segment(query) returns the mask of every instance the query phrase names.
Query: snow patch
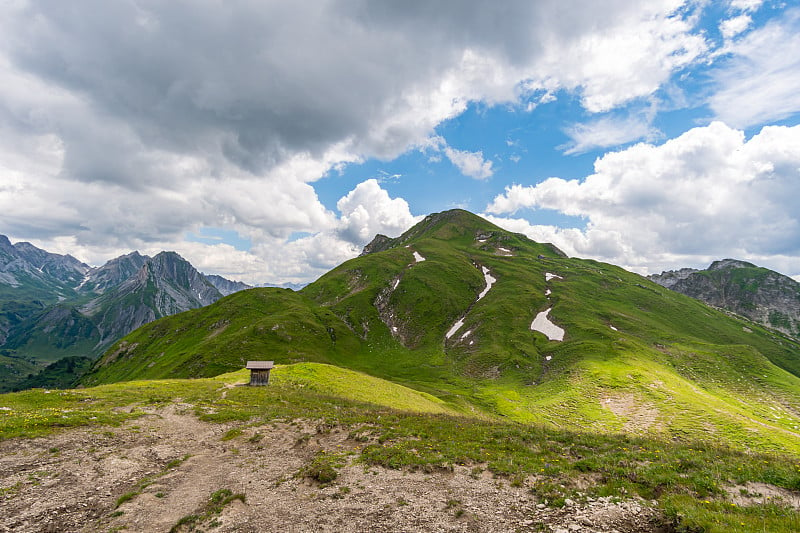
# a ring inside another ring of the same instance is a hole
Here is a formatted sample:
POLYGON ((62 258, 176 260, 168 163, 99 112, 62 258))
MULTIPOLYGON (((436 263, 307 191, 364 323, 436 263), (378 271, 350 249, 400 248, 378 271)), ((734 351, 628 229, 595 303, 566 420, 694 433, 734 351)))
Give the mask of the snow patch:
POLYGON ((545 292, 545 296, 549 296, 553 293, 552 292, 548 287, 545 292))
POLYGON ((546 362, 547 361, 550 361, 552 358, 552 356, 549 356, 549 355, 545 357, 546 362))
POLYGON ((463 334, 460 338, 462 340, 463 340, 472 333, 472 330, 469 330, 463 334))
POLYGON ((427 260, 426 259, 416 251, 413 252, 415 262, 419 262, 427 260))
POLYGON ((537 315, 531 324, 530 329, 542 333, 550 340, 563 341, 565 330, 557 326, 548 319, 548 315, 552 308, 548 308, 548 309, 537 314, 537 315))
POLYGON ((86 274, 81 282, 76 288, 77 289, 75 290, 80 289, 89 281, 91 276, 88 274, 86 274))
POLYGON ((396 290, 399 285, 400 281, 399 277, 398 279, 395 280, 393 284, 392 290, 396 290))
POLYGON ((395 326, 393 326, 391 327, 392 333, 396 333, 398 332, 398 328, 395 326))
POLYGON ((614 331, 620 331, 617 328, 612 325, 609 325, 610 329, 612 329, 614 331))
POLYGON ((498 280, 491 275, 489 269, 483 265, 482 270, 485 278, 486 286, 482 292, 478 296, 476 301, 481 299, 488 293, 492 286, 492 285, 498 280))
POLYGON ((545 274, 545 280, 548 281, 552 280, 553 279, 563 279, 561 276, 547 272, 545 274))
POLYGON ((461 327, 462 327, 464 323, 464 319, 462 318, 456 322, 446 334, 446 339, 450 339, 456 332, 461 327))

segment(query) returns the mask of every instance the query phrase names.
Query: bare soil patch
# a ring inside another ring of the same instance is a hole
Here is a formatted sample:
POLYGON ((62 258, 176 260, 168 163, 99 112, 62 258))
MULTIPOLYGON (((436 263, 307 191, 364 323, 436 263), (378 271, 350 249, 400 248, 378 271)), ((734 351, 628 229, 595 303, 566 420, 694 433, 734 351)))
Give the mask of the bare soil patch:
POLYGON ((363 444, 348 438, 348 429, 319 427, 312 421, 281 422, 257 427, 200 422, 192 413, 191 406, 178 404, 155 410, 118 428, 79 428, 36 439, 13 439, 0 443, 0 532, 158 532, 199 530, 221 532, 354 532, 371 531, 514 532, 529 531, 642 532, 659 531, 661 519, 651 503, 638 500, 618 501, 607 498, 569 503, 557 509, 537 500, 527 487, 512 485, 485 472, 477 476, 470 465, 426 473, 374 468, 350 462, 341 468, 333 483, 327 486, 296 475, 321 450, 331 453, 354 451, 363 444), (233 500, 218 513, 205 516, 211 496, 222 488, 244 496, 245 501, 233 500), (242 427, 242 432, 228 433, 233 427, 242 427))
POLYGON ((656 425, 659 414, 659 412, 654 405, 639 401, 632 395, 624 394, 613 396, 609 396, 601 399, 601 404, 608 409, 616 416, 625 420, 622 431, 636 433, 642 433, 656 425))

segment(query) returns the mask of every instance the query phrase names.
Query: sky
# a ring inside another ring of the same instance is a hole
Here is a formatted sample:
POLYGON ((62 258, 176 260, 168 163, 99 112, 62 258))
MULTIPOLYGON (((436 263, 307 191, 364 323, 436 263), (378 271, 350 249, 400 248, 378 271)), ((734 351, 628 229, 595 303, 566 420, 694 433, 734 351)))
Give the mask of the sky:
POLYGON ((97 265, 129 251, 175 250, 202 271, 254 284, 308 283, 359 252, 378 233, 396 237, 429 213, 461 207, 540 242, 552 242, 570 256, 610 262, 644 275, 682 267, 702 268, 723 257, 743 259, 800 278, 800 2, 761 0, 607 0, 426 1, 312 0, 297 2, 254 0, 0 0, 0 234, 97 265))

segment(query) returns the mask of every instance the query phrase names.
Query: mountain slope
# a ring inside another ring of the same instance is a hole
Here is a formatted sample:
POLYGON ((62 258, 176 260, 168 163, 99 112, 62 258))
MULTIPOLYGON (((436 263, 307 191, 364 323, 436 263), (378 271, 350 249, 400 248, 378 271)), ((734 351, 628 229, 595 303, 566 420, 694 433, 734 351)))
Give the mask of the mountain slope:
POLYGON ((668 271, 658 275, 648 276, 651 280, 670 289, 700 300, 710 305, 734 312, 762 325, 775 329, 795 338, 800 338, 800 283, 784 275, 750 263, 733 259, 726 259, 712 263, 706 270, 683 269, 679 271, 668 271))
POLYGON ((18 532, 134 530, 138 531, 199 530, 212 531, 409 531, 581 531, 637 533, 659 531, 701 531, 712 533, 743 531, 786 533, 799 531, 800 517, 797 495, 800 484, 797 457, 749 453, 698 443, 573 431, 445 414, 451 411, 437 398, 362 373, 315 363, 276 366, 269 387, 246 387, 246 370, 204 379, 135 381, 55 393, 39 389, 0 396, 0 476, 4 481, 4 512, 0 514, 0 529, 18 532))
POLYGON ((88 272, 85 278, 77 288, 81 293, 102 295, 106 290, 116 287, 137 273, 145 264, 150 258, 142 255, 135 251, 128 254, 110 260, 103 265, 88 272))
POLYGON ((800 450, 800 348, 797 344, 614 266, 591 261, 566 258, 556 248, 501 229, 468 212, 457 210, 431 215, 397 239, 380 238, 363 256, 347 261, 296 294, 272 291, 240 293, 203 309, 158 321, 132 333, 105 355, 84 383, 91 384, 139 378, 209 376, 240 366, 247 359, 270 359, 282 364, 308 358, 366 372, 436 395, 456 408, 526 422, 541 422, 561 427, 699 437, 753 449, 800 450), (274 332, 291 324, 297 329, 283 343, 274 332), (216 331, 212 326, 222 318, 238 325, 216 331), (263 321, 246 335, 243 330, 256 315, 263 321), (329 330, 336 334, 335 350, 329 330))
POLYGON ((331 311, 316 306, 304 296, 287 289, 257 288, 235 293, 210 306, 181 313, 178 320, 159 320, 146 325, 113 346, 96 364, 93 373, 85 377, 83 382, 89 384, 135 379, 148 379, 162 376, 179 377, 213 376, 242 368, 247 360, 276 359, 284 363, 307 361, 331 363, 345 361, 352 354, 358 353, 361 348, 357 337, 331 311))

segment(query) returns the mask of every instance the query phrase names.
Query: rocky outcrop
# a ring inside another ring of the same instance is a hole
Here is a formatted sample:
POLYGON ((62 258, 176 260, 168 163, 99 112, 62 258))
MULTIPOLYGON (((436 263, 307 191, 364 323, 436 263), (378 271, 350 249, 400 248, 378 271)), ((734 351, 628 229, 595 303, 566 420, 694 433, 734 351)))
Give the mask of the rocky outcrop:
POLYGON ((97 294, 102 294, 110 288, 116 287, 138 272, 150 257, 142 255, 137 251, 135 251, 108 261, 105 265, 91 270, 78 288, 83 292, 89 292, 97 294))

